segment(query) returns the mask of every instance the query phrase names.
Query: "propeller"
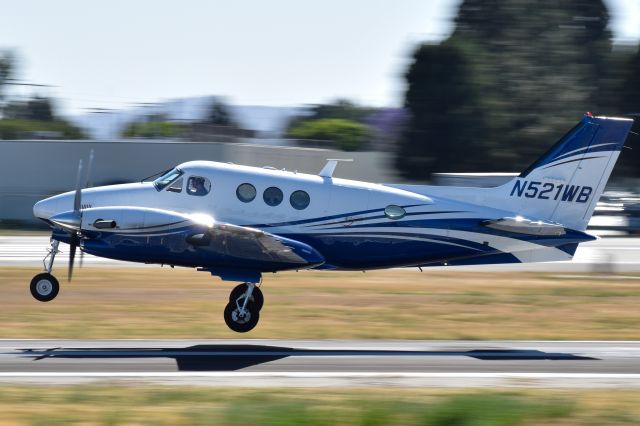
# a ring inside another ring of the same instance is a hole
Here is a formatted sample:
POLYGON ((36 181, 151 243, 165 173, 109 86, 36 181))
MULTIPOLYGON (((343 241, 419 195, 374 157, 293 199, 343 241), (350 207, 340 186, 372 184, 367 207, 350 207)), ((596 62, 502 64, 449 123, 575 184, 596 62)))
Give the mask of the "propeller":
MULTIPOLYGON (((70 244, 70 249, 68 273, 68 281, 71 281, 73 273, 75 255, 81 239, 82 208, 82 191, 83 187, 81 182, 83 165, 82 158, 79 162, 76 183, 76 190, 74 198, 74 207, 72 215, 73 221, 77 226, 72 230, 70 244)), ((84 187, 88 187, 90 183, 92 165, 94 158, 94 151, 91 150, 87 167, 87 172, 84 187)))
MULTIPOLYGON (((73 270, 75 255, 77 248, 81 242, 82 234, 81 226, 82 224, 82 190, 83 188, 82 181, 83 162, 80 158, 77 173, 75 194, 73 204, 73 210, 58 214, 49 218, 51 222, 70 233, 71 237, 70 242, 70 252, 68 276, 68 280, 71 281, 73 270)), ((84 187, 88 187, 90 183, 92 165, 94 158, 94 151, 91 150, 87 167, 87 175, 84 183, 84 187)))
MULTIPOLYGON (((93 148, 90 152, 89 159, 87 166, 87 170, 85 183, 84 188, 90 188, 91 186, 92 167, 94 159, 94 152, 93 148)), ((83 266, 84 255, 84 251, 81 250, 80 253, 79 267, 82 268, 83 266)), ((73 262, 71 257, 70 259, 70 263, 69 282, 71 279, 71 275, 73 267, 73 262)), ((75 247, 72 246, 73 256, 75 255, 75 247)), ((79 237, 77 242, 79 245, 79 237)), ((80 175, 80 169, 79 172, 80 175)), ((80 196, 81 198, 81 193, 80 196)))

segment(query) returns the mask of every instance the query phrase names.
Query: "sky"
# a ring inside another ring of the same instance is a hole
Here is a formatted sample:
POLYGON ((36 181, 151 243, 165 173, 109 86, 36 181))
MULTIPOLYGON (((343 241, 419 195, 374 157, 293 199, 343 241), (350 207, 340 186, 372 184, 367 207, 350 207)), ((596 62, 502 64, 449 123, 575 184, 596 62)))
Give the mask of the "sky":
MULTIPOLYGON (((154 1, 150 0, 94 2, 83 0, 0 0, 0 49, 13 49, 18 57, 18 76, 22 81, 53 86, 44 88, 14 87, 14 95, 28 96, 35 93, 56 97, 63 114, 80 114, 94 108, 129 108, 139 104, 189 96, 222 95, 233 104, 287 106, 326 102, 339 98, 348 98, 364 104, 379 106, 397 106, 402 103, 403 75, 413 48, 418 42, 441 40, 449 34, 459 0, 333 0, 311 1, 287 0, 208 0, 154 1)), ((632 44, 640 41, 640 0, 605 0, 612 10, 611 25, 615 42, 632 44)))

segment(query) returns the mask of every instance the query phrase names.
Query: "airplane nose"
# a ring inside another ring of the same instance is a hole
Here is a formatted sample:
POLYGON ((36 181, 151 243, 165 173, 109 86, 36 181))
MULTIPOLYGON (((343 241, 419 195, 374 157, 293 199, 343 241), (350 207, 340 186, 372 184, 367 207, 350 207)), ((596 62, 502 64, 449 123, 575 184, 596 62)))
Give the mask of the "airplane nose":
POLYGON ((52 216, 56 213, 55 208, 56 201, 50 198, 49 198, 40 201, 35 204, 33 208, 33 213, 35 217, 42 219, 47 219, 52 216))

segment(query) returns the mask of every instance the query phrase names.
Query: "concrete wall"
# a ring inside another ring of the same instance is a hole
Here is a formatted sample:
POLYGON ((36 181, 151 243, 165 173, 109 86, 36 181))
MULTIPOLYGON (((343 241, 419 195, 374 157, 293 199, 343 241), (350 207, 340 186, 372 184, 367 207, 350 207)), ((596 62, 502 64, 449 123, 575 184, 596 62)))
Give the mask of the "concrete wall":
POLYGON ((327 158, 353 158, 356 162, 339 164, 335 176, 344 178, 378 182, 397 182, 391 153, 361 152, 350 153, 330 150, 264 146, 248 144, 131 141, 121 142, 76 141, 0 141, 0 221, 36 222, 32 214, 32 206, 36 201, 54 194, 74 189, 79 158, 87 159, 91 148, 96 153, 92 173, 93 186, 114 183, 138 181, 157 172, 168 169, 182 162, 193 160, 207 160, 257 166, 270 166, 308 173, 318 173, 327 158))

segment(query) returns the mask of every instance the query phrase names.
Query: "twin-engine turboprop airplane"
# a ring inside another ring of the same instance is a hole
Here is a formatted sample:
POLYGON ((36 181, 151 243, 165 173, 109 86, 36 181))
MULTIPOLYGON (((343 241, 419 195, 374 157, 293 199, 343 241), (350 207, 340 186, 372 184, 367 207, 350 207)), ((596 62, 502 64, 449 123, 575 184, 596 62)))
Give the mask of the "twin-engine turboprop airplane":
POLYGON ((52 227, 51 249, 44 262, 46 271, 32 278, 31 293, 38 301, 50 301, 58 295, 59 283, 51 273, 59 242, 70 244, 69 280, 71 276, 76 248, 96 256, 135 262, 193 267, 229 281, 243 282, 231 292, 223 317, 229 327, 236 332, 247 332, 257 325, 264 298, 259 287, 263 273, 302 269, 363 270, 382 268, 555 261, 571 259, 579 243, 595 239, 584 231, 630 130, 633 120, 587 116, 539 159, 511 181, 495 188, 476 188, 378 184, 332 178, 337 161, 330 160, 318 175, 195 160, 178 166, 151 182, 146 182, 81 189, 81 162, 76 190, 43 200, 34 205, 34 214, 52 227))

